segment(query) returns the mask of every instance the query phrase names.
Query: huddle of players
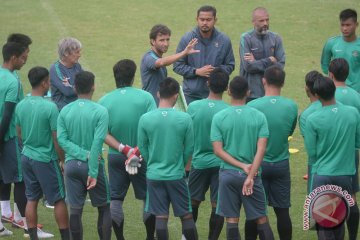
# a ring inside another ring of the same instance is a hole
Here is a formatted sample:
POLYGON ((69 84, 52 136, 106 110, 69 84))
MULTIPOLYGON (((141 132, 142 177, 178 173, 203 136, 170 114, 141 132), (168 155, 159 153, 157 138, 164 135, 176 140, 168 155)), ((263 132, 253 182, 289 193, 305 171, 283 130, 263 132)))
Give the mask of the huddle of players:
MULTIPOLYGON (((184 236, 188 239, 198 239, 195 224, 199 207, 210 185, 212 208, 209 224, 209 239, 217 239, 220 234, 225 216, 227 239, 240 239, 238 225, 240 208, 243 202, 247 219, 245 229, 246 239, 256 239, 258 233, 261 239, 274 239, 273 234, 266 217, 266 204, 273 206, 278 220, 279 239, 291 239, 292 229, 289 213, 290 201, 290 180, 288 143, 287 139, 293 132, 296 125, 297 107, 293 101, 280 96, 286 75, 280 66, 275 65, 266 69, 263 80, 265 96, 245 104, 250 93, 248 83, 243 77, 236 77, 230 82, 228 91, 231 98, 231 107, 221 100, 223 92, 227 89, 229 77, 226 71, 216 67, 210 74, 207 82, 210 92, 207 99, 196 101, 189 105, 188 114, 172 109, 179 94, 179 85, 173 78, 167 78, 159 84, 159 106, 157 110, 153 96, 132 86, 137 65, 132 60, 120 60, 113 68, 117 89, 101 98, 98 105, 90 100, 94 91, 94 74, 84 71, 75 76, 75 88, 79 99, 67 105, 59 114, 55 105, 41 97, 49 90, 49 75, 46 69, 39 67, 31 69, 28 76, 33 89, 32 96, 19 103, 15 112, 18 135, 22 140, 24 147, 22 159, 28 204, 36 204, 44 192, 50 202, 55 204, 55 213, 63 240, 69 238, 69 222, 59 220, 60 208, 63 219, 67 219, 67 211, 64 207, 64 192, 59 167, 54 160, 65 160, 64 171, 68 203, 70 207, 70 231, 73 239, 82 239, 81 215, 87 189, 94 206, 99 207, 98 229, 99 239, 111 239, 111 220, 117 239, 123 239, 124 215, 122 205, 131 181, 135 191, 135 197, 144 201, 144 221, 147 232, 147 239, 153 239, 155 228, 158 239, 168 239, 167 223, 171 201, 175 216, 181 217, 184 236), (103 141, 109 145, 109 187, 101 156, 103 141), (184 178, 185 167, 192 154, 192 160, 188 186, 184 178), (139 150, 145 162, 141 162, 139 150), (38 183, 29 186, 31 180, 38 183), (45 140, 39 144, 38 138, 45 140)), ((314 149, 314 146, 327 146, 326 137, 321 144, 316 142, 322 131, 329 131, 325 124, 319 124, 320 120, 325 122, 336 119, 332 114, 340 115, 338 128, 330 128, 331 131, 342 131, 343 137, 349 139, 348 144, 341 143, 335 146, 348 155, 345 175, 354 175, 355 163, 353 154, 348 154, 359 145, 359 118, 357 111, 334 102, 335 85, 329 79, 313 73, 306 77, 307 91, 317 97, 323 106, 328 106, 307 117, 304 136, 315 186, 334 182, 322 176, 337 177, 338 164, 334 167, 326 161, 339 163, 343 158, 323 155, 322 149, 314 149), (313 80, 313 87, 307 85, 313 80)), ((334 71, 329 68, 330 76, 340 82, 346 79, 347 75, 337 76, 336 71, 344 72, 348 62, 342 61, 334 71)), ((357 233, 358 211, 356 204, 348 221, 349 230, 356 228, 357 233)), ((30 238, 36 239, 36 218, 28 219, 30 238)), ((352 193, 351 178, 342 177, 338 184, 352 193)), ((15 47, 10 58, 17 62, 22 55, 15 47)), ((319 237, 335 232, 319 228, 319 237)), ((19 80, 13 77, 11 85, 19 88, 19 80)), ((351 92, 349 87, 341 92, 351 92)), ((337 234, 344 234, 340 227, 337 234)), ((341 60, 335 59, 334 64, 341 60)))

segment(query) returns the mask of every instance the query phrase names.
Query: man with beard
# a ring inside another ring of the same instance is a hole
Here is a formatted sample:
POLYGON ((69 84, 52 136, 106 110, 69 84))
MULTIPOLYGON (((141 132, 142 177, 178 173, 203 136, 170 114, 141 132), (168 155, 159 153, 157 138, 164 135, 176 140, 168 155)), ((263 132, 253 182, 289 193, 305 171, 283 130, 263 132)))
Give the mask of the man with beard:
POLYGON ((285 53, 283 47, 282 41, 279 35, 273 32, 269 31, 269 15, 266 9, 262 7, 254 8, 252 15, 252 22, 254 26, 254 29, 242 34, 240 44, 240 58, 241 62, 240 69, 240 75, 247 79, 250 90, 250 96, 246 99, 249 101, 264 96, 265 93, 262 81, 265 69, 274 64, 279 64, 283 69, 285 64, 285 53))
POLYGON ((184 50, 175 54, 166 57, 162 57, 163 54, 167 52, 170 42, 171 30, 167 26, 160 24, 153 26, 150 32, 149 36, 150 40, 151 48, 143 57, 141 63, 141 77, 143 88, 143 90, 150 92, 153 96, 155 100, 157 105, 159 104, 159 98, 157 97, 157 93, 159 89, 159 85, 167 76, 167 71, 166 66, 167 66, 186 56, 190 54, 199 52, 199 50, 194 50, 194 47, 197 43, 197 39, 194 38, 189 42, 184 50))
POLYGON ((188 105, 195 100, 207 98, 209 94, 209 89, 206 83, 211 72, 217 67, 221 68, 223 70, 229 75, 234 71, 235 62, 231 42, 228 36, 219 31, 214 27, 217 20, 215 7, 211 6, 202 6, 197 12, 197 27, 183 36, 177 48, 178 53, 184 50, 189 43, 191 39, 196 38, 198 39, 197 49, 199 49, 200 53, 196 55, 190 55, 183 58, 174 63, 173 70, 178 74, 183 76, 183 88, 185 97, 188 105))

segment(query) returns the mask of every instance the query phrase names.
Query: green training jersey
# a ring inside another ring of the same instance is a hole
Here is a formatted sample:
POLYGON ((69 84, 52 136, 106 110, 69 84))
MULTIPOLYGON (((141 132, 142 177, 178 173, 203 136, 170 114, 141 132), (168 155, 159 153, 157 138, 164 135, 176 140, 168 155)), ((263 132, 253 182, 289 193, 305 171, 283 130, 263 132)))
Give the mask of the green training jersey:
POLYGON ((359 112, 360 114, 360 93, 359 93, 353 89, 348 87, 337 87, 336 90, 335 95, 336 101, 343 103, 341 104, 352 106, 356 108, 359 112))
POLYGON ((247 105, 255 108, 264 114, 267 120, 268 127, 269 131, 269 137, 267 143, 266 152, 264 157, 264 161, 269 162, 278 162, 284 160, 289 159, 289 148, 288 137, 292 135, 296 126, 297 121, 298 107, 294 101, 284 97, 280 96, 265 96, 249 102, 247 105))
POLYGON ((212 120, 214 115, 218 112, 228 107, 228 104, 221 100, 216 100, 205 99, 192 102, 188 107, 187 111, 190 115, 193 121, 194 135, 194 150, 192 158, 192 167, 196 169, 202 169, 220 166, 221 160, 214 154, 212 144, 210 140, 210 133, 212 120))
POLYGON ((346 81, 346 84, 360 93, 360 40, 359 36, 354 42, 345 42, 342 36, 337 36, 329 39, 326 43, 323 49, 321 59, 321 66, 324 73, 328 75, 328 68, 332 59, 338 58, 342 58, 346 59, 349 65, 349 75, 346 81))
POLYGON ((170 108, 161 108, 144 114, 140 119, 138 133, 138 143, 139 149, 144 159, 147 163, 147 178, 153 180, 175 180, 183 178, 185 174, 185 167, 193 151, 194 143, 193 129, 191 117, 186 113, 170 108))
POLYGON ((98 174, 98 167, 99 161, 103 161, 102 156, 102 146, 107 133, 109 118, 106 108, 88 99, 79 99, 65 106, 61 111, 58 118, 57 133, 58 142, 65 152, 65 161, 75 159, 88 162, 89 168, 88 175, 94 178, 96 178, 98 174))
POLYGON ((305 137, 305 131, 306 123, 308 116, 309 116, 316 111, 322 108, 321 102, 317 100, 317 101, 312 102, 300 115, 299 118, 299 123, 300 131, 302 136, 305 137))
MULTIPOLYGON (((253 162, 257 149, 257 143, 259 138, 268 138, 269 132, 265 115, 259 111, 251 107, 244 105, 246 106, 232 106, 217 113, 213 119, 211 129, 211 142, 223 142, 223 149, 233 157, 238 160, 246 164, 250 164, 253 162)), ((220 167, 224 169, 234 169, 242 172, 243 170, 223 161, 220 167)))
MULTIPOLYGON (((313 113, 322 108, 322 106, 321 102, 317 100, 317 101, 312 102, 300 115, 299 118, 299 122, 300 132, 304 139, 305 139, 305 135, 306 123, 308 117, 313 113)), ((310 166, 313 164, 314 160, 310 159, 308 153, 308 165, 310 166)))
POLYGON ((52 132, 57 130, 58 107, 54 103, 47 100, 42 97, 36 96, 30 96, 21 101, 17 106, 15 111, 16 121, 16 125, 21 128, 21 135, 23 146, 22 154, 34 160, 42 162, 49 162, 52 160, 57 160, 58 158, 53 142, 52 136, 52 132))
POLYGON ((312 172, 321 175, 335 176, 348 175, 355 175, 355 157, 354 153, 355 149, 360 147, 360 115, 356 109, 352 107, 344 105, 340 103, 336 103, 336 104, 323 107, 309 116, 307 120, 305 134, 305 145, 310 159, 314 159, 313 168, 312 172))
MULTIPOLYGON (((16 71, 11 71, 5 68, 1 67, 0 68, 0 82, 1 80, 0 89, 0 120, 2 119, 4 111, 5 102, 17 103, 19 102, 24 98, 22 86, 19 78, 16 71)), ((4 140, 6 141, 16 136, 15 118, 15 114, 13 114, 10 123, 8 131, 6 132, 4 140)))
MULTIPOLYGON (((108 132, 120 142, 128 145, 133 147, 137 146, 137 137, 138 123, 140 118, 143 114, 152 110, 156 109, 156 105, 153 96, 149 93, 145 91, 131 87, 124 87, 112 91, 104 96, 99 100, 99 104, 107 108, 109 115, 109 125, 108 132)), ((119 153, 118 149, 114 149, 109 147, 109 153, 119 153)))

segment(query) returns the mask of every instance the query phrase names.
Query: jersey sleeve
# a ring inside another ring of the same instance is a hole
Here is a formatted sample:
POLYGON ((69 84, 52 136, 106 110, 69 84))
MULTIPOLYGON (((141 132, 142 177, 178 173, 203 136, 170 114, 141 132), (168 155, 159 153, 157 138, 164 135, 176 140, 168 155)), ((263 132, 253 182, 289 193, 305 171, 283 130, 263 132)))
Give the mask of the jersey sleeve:
POLYGON ((9 102, 16 103, 18 102, 18 99, 20 87, 19 82, 14 80, 15 81, 11 81, 11 83, 9 85, 8 89, 6 93, 5 100, 5 102, 9 102))
POLYGON ((191 116, 192 120, 194 116, 193 116, 195 111, 194 110, 193 104, 191 103, 190 103, 187 109, 187 113, 191 116))
POLYGON ((194 150, 194 134, 192 121, 189 115, 187 122, 187 127, 184 142, 184 150, 183 154, 184 166, 186 165, 188 161, 194 150))
POLYGON ((306 137, 304 139, 305 145, 308 155, 309 161, 309 165, 311 165, 315 162, 316 158, 316 138, 317 138, 316 134, 316 130, 314 124, 310 121, 312 120, 308 118, 305 127, 305 133, 304 133, 306 137))
POLYGON ((358 149, 360 148, 360 114, 357 114, 357 124, 355 138, 356 136, 355 144, 355 148, 358 149))
POLYGON ((88 176, 91 176, 92 178, 96 178, 98 174, 98 164, 102 154, 102 147, 108 130, 109 118, 108 113, 106 109, 102 107, 102 109, 97 120, 97 122, 94 134, 94 138, 91 147, 88 161, 89 167, 88 176))
POLYGON ((328 74, 328 69, 330 62, 332 58, 332 45, 331 40, 328 40, 325 44, 323 50, 322 49, 321 62, 321 68, 324 74, 328 74))
POLYGON ((155 64, 155 62, 160 58, 157 56, 152 52, 151 52, 145 56, 144 59, 143 63, 146 69, 149 69, 156 70, 157 68, 155 64))
POLYGON ((300 132, 303 137, 305 137, 305 132, 306 120, 302 113, 301 115, 300 113, 299 120, 299 124, 300 132))
POLYGON ((77 159, 85 161, 87 158, 89 154, 89 152, 71 141, 70 142, 69 136, 64 119, 63 114, 60 113, 58 117, 57 126, 57 136, 58 142, 59 144, 66 153, 71 153, 71 156, 75 157, 77 159))
POLYGON ((223 142, 223 138, 222 133, 220 127, 220 120, 219 116, 221 115, 216 114, 213 118, 211 126, 211 130, 210 137, 211 142, 220 141, 218 142, 223 142))
POLYGON ((154 110, 157 108, 156 103, 153 96, 150 94, 148 94, 148 99, 147 108, 147 112, 154 110))
POLYGON ((294 102, 292 109, 293 110, 292 115, 292 126, 291 131, 289 135, 290 137, 294 132, 297 124, 298 114, 298 107, 294 102))
POLYGON ((260 116, 261 121, 260 124, 260 128, 258 136, 258 138, 267 138, 269 137, 269 133, 268 124, 265 116, 262 112, 261 114, 261 118, 260 116))
POLYGON ((56 131, 57 129, 57 121, 59 113, 56 105, 55 104, 51 104, 50 111, 49 120, 50 126, 52 131, 56 131))
POLYGON ((141 117, 139 121, 138 130, 138 147, 142 156, 145 161, 148 161, 149 155, 149 141, 145 128, 144 129, 145 123, 145 118, 141 117))
POLYGON ((20 126, 20 118, 19 113, 21 112, 20 108, 20 104, 20 103, 16 105, 18 106, 16 106, 14 115, 15 117, 15 124, 18 126, 20 126))

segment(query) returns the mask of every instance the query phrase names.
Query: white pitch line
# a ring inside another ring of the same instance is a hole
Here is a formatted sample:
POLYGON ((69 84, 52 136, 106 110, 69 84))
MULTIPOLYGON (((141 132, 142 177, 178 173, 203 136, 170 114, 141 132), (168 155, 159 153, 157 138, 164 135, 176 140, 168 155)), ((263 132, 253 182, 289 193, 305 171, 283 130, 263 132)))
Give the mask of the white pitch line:
MULTIPOLYGON (((67 29, 58 16, 52 5, 46 0, 41 0, 41 4, 42 6, 47 12, 51 21, 55 26, 59 33, 61 38, 65 37, 70 36, 70 35, 67 29)), ((86 61, 82 56, 81 58, 81 64, 84 68, 85 69, 90 71, 91 69, 89 65, 88 65, 86 61)))

